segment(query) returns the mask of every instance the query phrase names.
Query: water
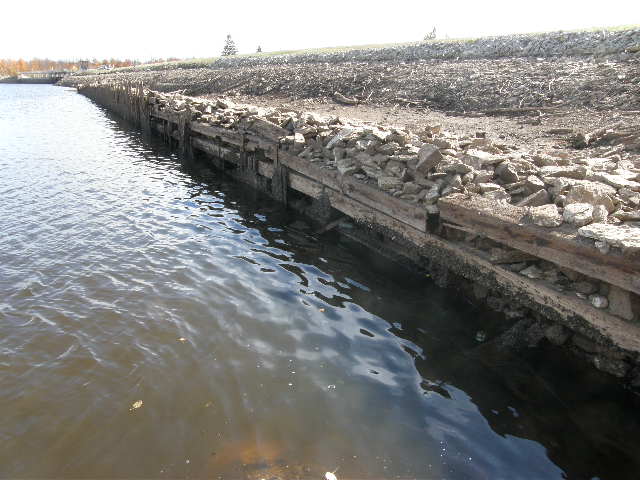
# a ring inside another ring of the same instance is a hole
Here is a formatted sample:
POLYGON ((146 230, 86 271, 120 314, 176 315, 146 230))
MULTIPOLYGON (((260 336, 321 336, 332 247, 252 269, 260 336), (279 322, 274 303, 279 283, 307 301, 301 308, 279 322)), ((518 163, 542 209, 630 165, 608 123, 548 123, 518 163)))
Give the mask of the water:
POLYGON ((503 320, 481 313, 455 295, 333 236, 319 238, 300 220, 269 199, 205 169, 185 168, 164 146, 148 141, 72 90, 44 85, 0 85, 0 477, 317 478, 334 469, 338 478, 436 478, 459 479, 633 478, 639 467, 637 401, 590 369, 580 369, 570 357, 549 348, 523 353, 519 358, 484 348, 481 331, 491 340, 505 325, 503 320))

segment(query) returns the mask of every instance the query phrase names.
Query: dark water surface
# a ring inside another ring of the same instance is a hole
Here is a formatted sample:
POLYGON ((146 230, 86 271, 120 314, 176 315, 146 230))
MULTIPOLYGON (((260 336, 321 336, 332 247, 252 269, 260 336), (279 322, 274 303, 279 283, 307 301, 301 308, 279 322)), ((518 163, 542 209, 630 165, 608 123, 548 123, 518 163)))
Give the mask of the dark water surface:
POLYGON ((325 471, 336 471, 337 478, 510 479, 585 478, 633 478, 639 467, 638 407, 631 395, 610 385, 602 375, 578 368, 571 358, 549 348, 523 354, 523 359, 487 352, 475 339, 478 329, 495 335, 505 321, 480 313, 461 299, 336 237, 318 237, 301 221, 270 200, 211 172, 186 169, 164 146, 145 140, 73 90, 42 85, 0 85, 0 477, 291 478, 321 478, 325 471))

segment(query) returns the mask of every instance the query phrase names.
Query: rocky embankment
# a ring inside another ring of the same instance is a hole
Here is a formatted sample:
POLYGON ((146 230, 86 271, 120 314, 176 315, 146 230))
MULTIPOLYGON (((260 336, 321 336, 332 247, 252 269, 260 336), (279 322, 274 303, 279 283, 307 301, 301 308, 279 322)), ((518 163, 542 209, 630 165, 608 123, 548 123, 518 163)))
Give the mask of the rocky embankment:
POLYGON ((355 49, 341 52, 286 55, 259 55, 218 59, 209 63, 186 62, 121 69, 111 72, 87 72, 70 77, 63 82, 70 86, 106 79, 141 82, 150 89, 166 92, 180 91, 189 95, 215 94, 229 96, 236 95, 341 99, 336 93, 354 103, 404 105, 459 112, 472 112, 529 107, 559 108, 576 107, 634 110, 640 109, 640 30, 634 29, 618 32, 557 33, 486 38, 472 41, 428 42, 418 44, 374 49, 355 49))
MULTIPOLYGON (((173 94, 150 93, 149 103, 175 113, 187 113, 191 120, 233 131, 237 130, 262 131, 279 137, 282 149, 319 167, 376 187, 390 195, 425 209, 429 215, 438 215, 438 200, 457 194, 486 199, 496 203, 526 208, 528 223, 548 229, 574 230, 580 238, 603 254, 620 254, 637 261, 640 250, 640 130, 614 131, 600 130, 587 135, 577 135, 572 139, 577 147, 593 146, 587 150, 561 151, 542 154, 520 146, 507 145, 496 139, 477 134, 454 135, 437 125, 424 125, 416 131, 380 125, 371 125, 302 112, 284 111, 237 104, 228 99, 204 100, 173 94)), ((599 309, 609 308, 608 290, 576 274, 528 258, 512 262, 508 268, 532 279, 546 278, 561 290, 570 290, 599 309)), ((633 312, 622 312, 622 317, 632 320, 633 312)))

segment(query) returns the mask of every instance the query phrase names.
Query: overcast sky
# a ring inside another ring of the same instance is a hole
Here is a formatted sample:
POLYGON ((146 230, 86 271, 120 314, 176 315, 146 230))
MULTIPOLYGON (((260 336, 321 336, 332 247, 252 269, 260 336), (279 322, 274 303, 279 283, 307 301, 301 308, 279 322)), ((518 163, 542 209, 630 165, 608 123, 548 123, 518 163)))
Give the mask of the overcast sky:
POLYGON ((161 57, 209 57, 219 55, 227 33, 231 34, 241 53, 251 53, 261 44, 263 51, 380 43, 418 41, 435 26, 439 37, 471 37, 484 35, 621 25, 640 22, 640 0, 532 0, 528 2, 515 0, 440 0, 436 1, 376 0, 355 0, 285 1, 251 0, 165 1, 111 0, 107 2, 83 1, 53 1, 5 0, 0 5, 0 58, 33 58, 69 59, 117 57, 144 60, 161 57))

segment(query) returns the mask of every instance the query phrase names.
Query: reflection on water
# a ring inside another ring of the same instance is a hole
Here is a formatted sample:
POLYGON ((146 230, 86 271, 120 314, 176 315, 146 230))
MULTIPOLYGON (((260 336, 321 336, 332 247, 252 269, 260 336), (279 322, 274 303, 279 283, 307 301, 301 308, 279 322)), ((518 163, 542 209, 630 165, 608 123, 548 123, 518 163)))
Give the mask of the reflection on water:
POLYGON ((631 478, 638 470, 637 407, 630 395, 609 385, 599 374, 582 370, 559 352, 543 348, 518 359, 486 350, 475 338, 480 329, 494 335, 505 326, 500 318, 484 315, 452 295, 336 237, 317 237, 307 225, 267 198, 207 171, 183 168, 163 146, 141 139, 86 99, 67 89, 41 85, 0 85, 0 477, 132 477, 319 478, 328 470, 343 478, 631 478))

